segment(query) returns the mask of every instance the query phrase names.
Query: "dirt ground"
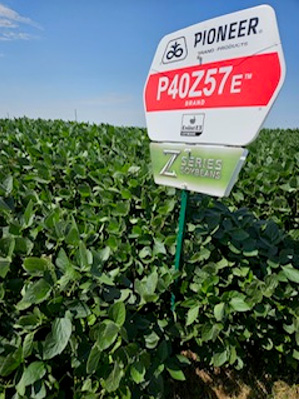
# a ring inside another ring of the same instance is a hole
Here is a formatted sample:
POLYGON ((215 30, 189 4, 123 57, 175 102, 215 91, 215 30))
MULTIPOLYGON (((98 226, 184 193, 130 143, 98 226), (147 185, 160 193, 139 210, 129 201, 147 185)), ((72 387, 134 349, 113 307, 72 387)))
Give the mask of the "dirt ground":
POLYGON ((271 376, 255 370, 243 370, 240 372, 234 370, 220 369, 215 368, 210 370, 202 369, 196 361, 192 361, 192 365, 185 369, 186 382, 175 382, 172 387, 172 393, 170 399, 299 399, 299 376, 293 375, 286 379, 286 370, 282 370, 281 376, 271 376))
POLYGON ((294 384, 290 385, 286 382, 279 380, 267 386, 257 379, 255 381, 245 382, 228 373, 224 372, 216 373, 212 375, 208 372, 203 370, 197 370, 195 374, 190 375, 190 372, 186 372, 187 381, 179 383, 181 384, 176 383, 173 388, 172 399, 299 399, 299 384, 294 384))

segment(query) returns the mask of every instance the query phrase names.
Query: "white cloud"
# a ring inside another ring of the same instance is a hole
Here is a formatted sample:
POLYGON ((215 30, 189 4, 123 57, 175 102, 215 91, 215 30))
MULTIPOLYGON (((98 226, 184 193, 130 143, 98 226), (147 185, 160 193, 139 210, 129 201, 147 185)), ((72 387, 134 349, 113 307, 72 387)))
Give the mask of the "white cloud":
POLYGON ((23 31, 26 25, 38 29, 42 29, 40 25, 34 21, 27 17, 22 16, 17 12, 10 8, 0 3, 0 41, 30 40, 36 38, 36 36, 23 31))
POLYGON ((36 38, 34 37, 36 36, 27 33, 21 32, 7 32, 1 33, 0 31, 0 41, 4 41, 23 40, 28 40, 36 38))
POLYGON ((18 25, 17 24, 13 22, 8 19, 2 18, 0 18, 0 27, 6 28, 10 28, 13 29, 18 27, 18 25))
POLYGON ((13 21, 17 23, 23 24, 27 24, 37 28, 41 29, 40 25, 35 22, 29 18, 21 16, 20 14, 13 10, 0 3, 0 16, 2 21, 6 21, 7 24, 9 24, 13 21))

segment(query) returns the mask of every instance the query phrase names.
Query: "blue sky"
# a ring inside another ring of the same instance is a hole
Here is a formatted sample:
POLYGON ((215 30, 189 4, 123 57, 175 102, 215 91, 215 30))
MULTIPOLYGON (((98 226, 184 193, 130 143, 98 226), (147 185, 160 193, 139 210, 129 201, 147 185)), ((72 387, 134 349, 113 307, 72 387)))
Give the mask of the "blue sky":
MULTIPOLYGON (((29 117, 37 118, 75 120, 75 109, 79 120, 99 123, 104 122, 120 125, 145 126, 143 105, 143 88, 157 45, 163 36, 174 31, 214 17, 265 3, 261 1, 249 0, 67 0, 0 0, 0 74, 1 78, 0 117, 17 117, 25 115, 29 117)), ((266 127, 299 128, 299 0, 273 0, 268 2, 276 11, 287 67, 287 74, 284 86, 265 123, 266 127)))

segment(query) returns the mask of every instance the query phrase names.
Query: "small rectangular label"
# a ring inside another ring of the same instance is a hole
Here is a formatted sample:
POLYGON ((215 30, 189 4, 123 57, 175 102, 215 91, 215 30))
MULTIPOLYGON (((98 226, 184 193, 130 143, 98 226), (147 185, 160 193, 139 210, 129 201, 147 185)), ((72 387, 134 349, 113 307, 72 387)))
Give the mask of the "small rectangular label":
POLYGON ((200 113, 202 114, 183 114, 182 121, 181 132, 181 136, 186 136, 190 137, 191 136, 195 137, 198 136, 203 133, 204 127, 204 113, 200 113))

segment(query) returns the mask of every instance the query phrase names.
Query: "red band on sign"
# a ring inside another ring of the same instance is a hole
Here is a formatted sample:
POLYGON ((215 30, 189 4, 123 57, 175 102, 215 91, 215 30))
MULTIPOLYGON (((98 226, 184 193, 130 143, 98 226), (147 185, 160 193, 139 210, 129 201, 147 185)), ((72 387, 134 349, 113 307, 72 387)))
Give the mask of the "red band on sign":
POLYGON ((153 74, 149 76, 145 90, 145 103, 147 112, 172 110, 232 107, 242 107, 265 106, 269 103, 279 83, 281 75, 281 68, 278 53, 269 53, 238 58, 189 67, 153 74))

